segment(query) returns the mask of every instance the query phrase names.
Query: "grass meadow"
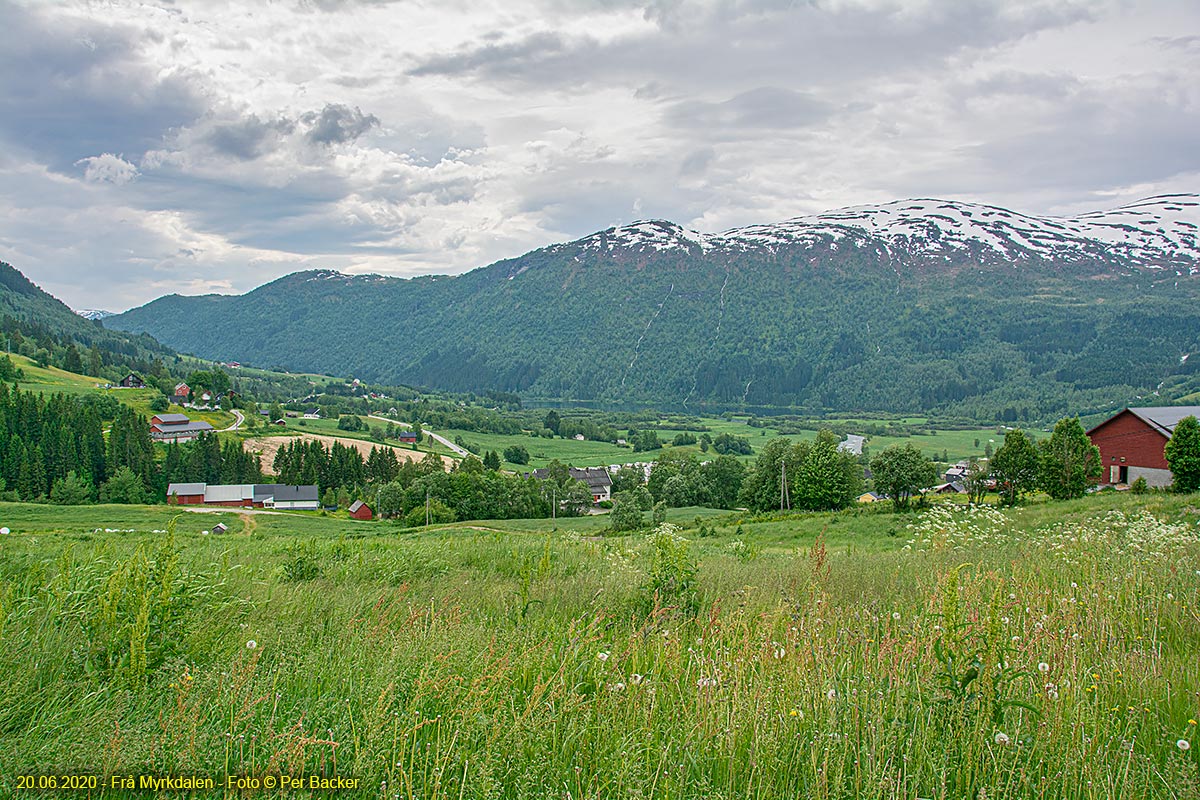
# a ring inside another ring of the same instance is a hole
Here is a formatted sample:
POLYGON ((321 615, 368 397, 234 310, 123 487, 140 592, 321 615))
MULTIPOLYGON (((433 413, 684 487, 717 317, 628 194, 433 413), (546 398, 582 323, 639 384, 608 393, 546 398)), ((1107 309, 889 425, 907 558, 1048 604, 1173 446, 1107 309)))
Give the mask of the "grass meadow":
MULTIPOLYGON (((17 775, 60 771, 171 775, 340 775, 358 778, 359 788, 317 796, 411 798, 1200 798, 1200 542, 1200 497, 1126 494, 1000 510, 943 506, 904 516, 866 507, 835 514, 756 517, 697 509, 677 509, 658 532, 605 537, 605 519, 485 521, 418 530, 311 515, 180 514, 164 507, 0 505, 0 641, 0 796, 16 794, 17 775), (224 535, 205 534, 220 519, 231 527, 224 535)), ((98 788, 93 797, 136 796, 98 788)))

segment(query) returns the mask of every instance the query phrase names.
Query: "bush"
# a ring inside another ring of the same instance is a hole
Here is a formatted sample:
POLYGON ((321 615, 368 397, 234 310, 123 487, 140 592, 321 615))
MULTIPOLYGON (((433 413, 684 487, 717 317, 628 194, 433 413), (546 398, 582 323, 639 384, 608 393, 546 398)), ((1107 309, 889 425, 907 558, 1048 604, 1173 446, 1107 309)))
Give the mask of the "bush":
POLYGON ((1140 495, 1148 493, 1148 484, 1145 477, 1138 476, 1130 485, 1130 489, 1131 493, 1140 495))
POLYGON ((647 538, 650 546, 648 574, 645 589, 650 606, 672 605, 689 615, 694 615, 699 605, 698 595, 695 589, 698 567, 691 554, 689 542, 679 535, 679 530, 675 525, 663 523, 647 538))

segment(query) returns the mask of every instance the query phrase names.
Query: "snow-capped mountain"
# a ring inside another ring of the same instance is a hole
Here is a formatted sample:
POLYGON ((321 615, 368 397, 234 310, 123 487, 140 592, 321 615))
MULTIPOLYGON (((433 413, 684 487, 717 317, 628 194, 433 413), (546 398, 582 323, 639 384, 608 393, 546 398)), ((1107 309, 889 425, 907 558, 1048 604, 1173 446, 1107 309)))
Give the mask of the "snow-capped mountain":
POLYGON ((92 320, 97 320, 107 318, 115 315, 115 312, 111 312, 106 310, 94 309, 79 309, 74 312, 80 316, 92 320))
POLYGON ((1066 263, 1115 259, 1126 266, 1147 269, 1172 269, 1194 274, 1200 267, 1200 194, 1174 194, 1147 198, 1112 210, 1093 212, 1073 217, 1032 216, 982 204, 932 199, 901 200, 884 204, 856 206, 770 224, 753 225, 710 234, 696 232, 667 221, 653 220, 607 229, 570 244, 599 252, 631 251, 740 252, 755 250, 775 251, 786 246, 879 247, 889 254, 918 258, 946 258, 961 254, 987 261, 1051 260, 1066 263))

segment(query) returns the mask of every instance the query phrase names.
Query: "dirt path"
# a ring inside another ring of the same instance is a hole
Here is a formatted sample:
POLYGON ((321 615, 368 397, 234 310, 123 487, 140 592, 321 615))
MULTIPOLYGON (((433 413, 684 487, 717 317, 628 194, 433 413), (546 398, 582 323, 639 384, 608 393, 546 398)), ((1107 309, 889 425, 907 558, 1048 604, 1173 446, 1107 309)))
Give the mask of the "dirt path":
MULTIPOLYGON (((270 471, 278 451, 289 442, 297 438, 316 440, 329 447, 335 442, 339 442, 344 446, 354 447, 366 458, 373 447, 391 447, 400 461, 421 461, 428 453, 385 444, 381 444, 363 440, 306 433, 295 436, 261 437, 247 440, 245 444, 248 450, 261 452, 264 471, 270 471)), ((456 462, 448 456, 440 456, 444 464, 449 467, 456 462)))

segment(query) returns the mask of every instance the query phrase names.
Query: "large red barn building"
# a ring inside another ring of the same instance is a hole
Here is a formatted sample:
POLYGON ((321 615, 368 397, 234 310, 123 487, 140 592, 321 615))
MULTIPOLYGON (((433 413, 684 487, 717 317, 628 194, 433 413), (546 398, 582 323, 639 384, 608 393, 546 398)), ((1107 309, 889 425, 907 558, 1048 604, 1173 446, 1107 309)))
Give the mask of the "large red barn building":
POLYGON ((1103 485, 1129 484, 1142 476, 1151 487, 1164 487, 1172 485, 1172 476, 1163 451, 1178 422, 1188 416, 1200 417, 1200 406, 1177 406, 1173 407, 1155 407, 1127 408, 1088 431, 1091 441, 1100 449, 1103 472, 1099 481, 1103 485))

